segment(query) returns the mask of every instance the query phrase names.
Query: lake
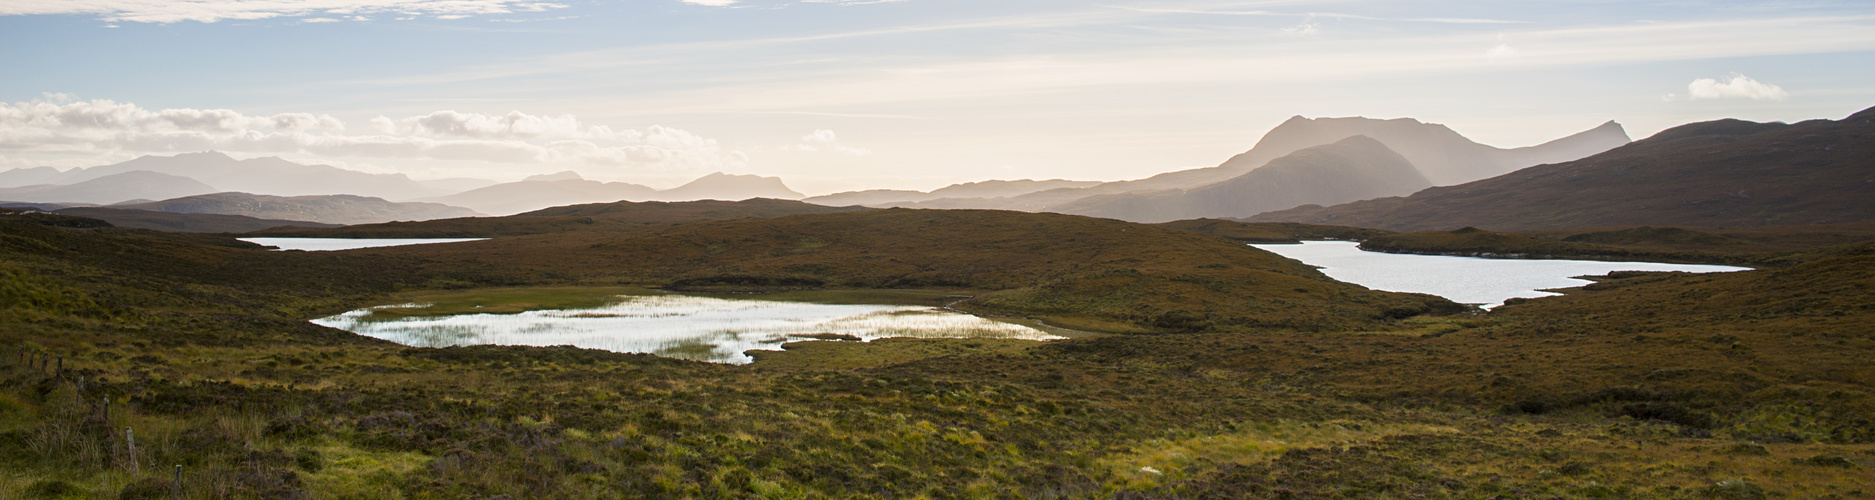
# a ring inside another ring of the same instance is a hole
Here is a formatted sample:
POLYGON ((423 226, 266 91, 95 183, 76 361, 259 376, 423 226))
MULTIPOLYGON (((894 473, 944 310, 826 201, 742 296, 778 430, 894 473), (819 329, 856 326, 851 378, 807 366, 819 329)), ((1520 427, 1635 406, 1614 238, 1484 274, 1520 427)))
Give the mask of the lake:
POLYGON ((1298 244, 1258 244, 1252 246, 1318 267, 1329 277, 1377 290, 1424 293, 1441 296, 1456 302, 1494 307, 1511 298, 1533 298, 1557 294, 1539 290, 1583 286, 1591 282, 1572 277, 1602 275, 1615 271, 1676 271, 1700 273, 1750 270, 1734 266, 1548 259, 1505 259, 1384 253, 1359 250, 1355 241, 1309 241, 1298 244))
POLYGON ((377 313, 419 310, 426 304, 404 304, 357 310, 312 321, 318 324, 411 346, 432 347, 487 344, 545 346, 564 345, 736 364, 753 361, 744 351, 754 349, 778 350, 784 342, 839 335, 865 340, 892 337, 1025 339, 1042 340, 1061 338, 1026 326, 1001 322, 931 306, 837 304, 735 299, 667 294, 617 297, 618 302, 595 308, 527 311, 515 314, 468 314, 424 317, 377 313))
POLYGON ((408 239, 383 238, 379 239, 325 238, 293 238, 258 237, 254 238, 238 238, 239 240, 266 246, 274 246, 281 250, 330 251, 392 246, 477 241, 487 238, 442 238, 408 239))

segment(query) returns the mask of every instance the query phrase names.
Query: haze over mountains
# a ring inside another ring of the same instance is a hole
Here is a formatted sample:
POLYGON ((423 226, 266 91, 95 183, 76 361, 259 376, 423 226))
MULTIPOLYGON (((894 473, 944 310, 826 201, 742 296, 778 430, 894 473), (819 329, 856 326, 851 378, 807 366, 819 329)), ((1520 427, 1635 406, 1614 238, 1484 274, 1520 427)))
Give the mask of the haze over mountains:
POLYGON ((1728 227, 1875 221, 1875 137, 1875 107, 1838 121, 1812 120, 1791 124, 1722 120, 1678 126, 1623 147, 1575 161, 1536 166, 1489 179, 1454 186, 1429 188, 1409 196, 1374 199, 1327 207, 1307 206, 1249 217, 1250 221, 1297 222, 1367 227, 1400 231, 1453 229, 1467 226, 1493 230, 1512 230, 1631 225, 1674 225, 1728 227))
POLYGON ((493 215, 510 215, 563 205, 625 201, 743 200, 753 198, 799 199, 805 196, 788 188, 779 178, 750 175, 710 174, 678 187, 662 191, 638 184, 585 180, 576 173, 568 171, 554 174, 533 176, 518 182, 499 184, 451 195, 416 200, 465 207, 493 215))
POLYGON ((0 200, 30 202, 48 202, 82 204, 108 204, 134 200, 157 200, 211 193, 219 191, 213 187, 187 177, 148 171, 129 171, 92 178, 65 185, 41 183, 19 187, 0 188, 0 200))
POLYGON ((1431 186, 1430 181, 1405 158, 1374 139, 1364 136, 1355 136, 1329 144, 1308 148, 1271 160, 1262 167, 1230 179, 1195 188, 1091 196, 1057 206, 1050 211, 1151 223, 1210 217, 1225 213, 1253 214, 1311 203, 1336 203, 1407 194, 1431 186))
POLYGON ((812 198, 807 201, 848 202, 878 207, 897 206, 920 208, 978 208, 1057 212, 1115 218, 1138 222, 1156 222, 1199 217, 1242 217, 1302 204, 1331 204, 1371 197, 1407 194, 1427 186, 1468 182, 1543 163, 1572 160, 1611 149, 1631 141, 1621 126, 1611 121, 1583 132, 1531 147, 1503 149, 1473 142, 1442 125, 1423 123, 1413 119, 1327 118, 1308 119, 1297 115, 1269 132, 1251 149, 1214 167, 1169 172, 1144 179, 1075 186, 1051 186, 1026 193, 939 195, 912 191, 860 191, 812 198), (1275 161, 1310 148, 1331 144, 1362 135, 1390 152, 1384 156, 1368 146, 1365 152, 1328 156, 1317 152, 1287 161, 1275 161), (1239 178, 1276 163, 1286 166, 1281 174, 1270 172, 1247 178, 1239 178), (1404 175, 1391 160, 1401 157, 1418 175, 1404 175))

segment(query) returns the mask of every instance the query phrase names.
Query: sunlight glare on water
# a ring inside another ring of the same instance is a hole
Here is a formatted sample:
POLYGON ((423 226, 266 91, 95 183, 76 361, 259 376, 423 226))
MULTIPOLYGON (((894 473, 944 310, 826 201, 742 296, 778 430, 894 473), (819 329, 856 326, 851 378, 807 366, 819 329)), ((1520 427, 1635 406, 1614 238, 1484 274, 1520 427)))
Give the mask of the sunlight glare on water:
POLYGON ((312 321, 317 324, 421 348, 486 344, 547 346, 569 345, 623 352, 649 353, 688 359, 739 364, 753 361, 743 351, 754 349, 778 350, 781 343, 803 339, 798 335, 845 334, 868 340, 891 337, 1024 339, 1041 340, 1060 338, 1032 328, 924 306, 822 304, 758 300, 738 300, 676 295, 620 296, 620 302, 599 308, 529 311, 516 314, 475 314, 429 317, 374 317, 372 311, 386 307, 362 309, 312 321))
POLYGON ((1424 293, 1441 296, 1458 303, 1480 304, 1488 308, 1502 305, 1509 298, 1533 298, 1557 294, 1538 290, 1584 286, 1591 282, 1572 277, 1603 275, 1615 271, 1676 271, 1700 273, 1750 270, 1733 266, 1547 259, 1492 259, 1469 257, 1398 254, 1362 251, 1354 241, 1307 241, 1300 244, 1260 244, 1252 246, 1315 266, 1331 278, 1376 290, 1424 293))

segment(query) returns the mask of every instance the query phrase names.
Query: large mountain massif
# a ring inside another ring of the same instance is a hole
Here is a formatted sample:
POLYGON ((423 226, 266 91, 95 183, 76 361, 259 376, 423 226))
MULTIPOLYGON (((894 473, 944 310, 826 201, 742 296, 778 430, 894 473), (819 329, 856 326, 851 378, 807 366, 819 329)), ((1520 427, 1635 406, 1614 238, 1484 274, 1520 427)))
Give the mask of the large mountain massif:
POLYGON ((1052 208, 1053 212, 1104 217, 1151 223, 1209 217, 1219 214, 1253 214, 1311 203, 1336 203, 1407 194, 1431 186, 1430 182, 1405 158, 1371 137, 1355 136, 1331 144, 1307 148, 1272 160, 1260 168, 1227 180, 1195 188, 1091 196, 1052 208))
POLYGON ((1250 217, 1252 221, 1320 223, 1404 231, 1454 229, 1468 226, 1494 230, 1640 225, 1672 225, 1726 227, 1875 221, 1875 147, 1875 107, 1838 121, 1813 120, 1790 124, 1723 120, 1690 124, 1670 129, 1632 144, 1580 160, 1532 167, 1489 179, 1454 186, 1430 188, 1406 197, 1381 198, 1328 207, 1308 206, 1250 217))
POLYGON ((895 196, 890 192, 859 192, 823 197, 837 201, 852 201, 872 206, 899 206, 919 208, 983 208, 1087 214, 1133 221, 1154 222, 1193 217, 1243 217, 1267 210, 1277 210, 1303 204, 1333 204, 1355 192, 1380 196, 1405 194, 1428 185, 1447 185, 1485 178, 1533 165, 1577 159, 1626 144, 1630 140, 1621 126, 1613 122, 1536 146, 1504 150, 1472 141, 1442 125, 1423 123, 1413 119, 1325 118, 1310 119, 1296 116, 1270 131, 1251 149, 1215 167, 1168 172, 1143 179, 1039 190, 1019 195, 985 196, 912 197, 902 201, 880 201, 895 196), (1406 176, 1403 184, 1381 187, 1395 177, 1361 177, 1370 173, 1398 171, 1363 165, 1328 165, 1318 156, 1279 163, 1291 166, 1284 175, 1265 174, 1239 179, 1247 174, 1309 148, 1331 144, 1362 135, 1405 159, 1420 175, 1406 176), (1297 164, 1324 164, 1325 171, 1307 175, 1297 164), (1302 193, 1287 192, 1301 182, 1299 175, 1314 177, 1302 193), (1281 179, 1285 185, 1263 184, 1281 179), (1219 202, 1225 198, 1239 198, 1230 202, 1219 202))

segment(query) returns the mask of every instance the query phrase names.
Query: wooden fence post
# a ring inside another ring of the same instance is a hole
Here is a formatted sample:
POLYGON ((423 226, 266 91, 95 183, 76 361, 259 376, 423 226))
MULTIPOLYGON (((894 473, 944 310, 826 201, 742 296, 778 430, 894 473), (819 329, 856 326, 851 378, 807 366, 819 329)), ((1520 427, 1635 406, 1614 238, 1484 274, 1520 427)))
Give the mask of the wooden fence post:
POLYGON ((127 447, 127 455, 130 461, 133 477, 140 474, 140 465, 137 460, 135 452, 134 435, 131 428, 127 427, 125 431, 127 447))
POLYGON ((182 497, 182 466, 178 464, 175 467, 173 486, 173 498, 176 500, 180 500, 182 497))

